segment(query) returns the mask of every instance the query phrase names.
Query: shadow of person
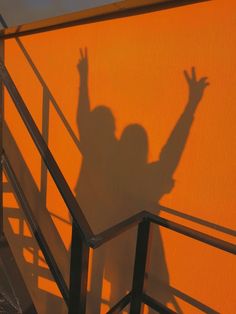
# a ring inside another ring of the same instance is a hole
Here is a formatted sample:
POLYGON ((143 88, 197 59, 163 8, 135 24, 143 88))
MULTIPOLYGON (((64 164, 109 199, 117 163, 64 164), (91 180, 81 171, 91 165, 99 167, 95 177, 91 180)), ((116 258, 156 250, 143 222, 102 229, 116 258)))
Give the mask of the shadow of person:
POLYGON ((107 227, 106 219, 110 224, 109 214, 114 203, 113 180, 112 172, 114 168, 114 157, 117 151, 117 146, 118 142, 115 136, 115 120, 113 115, 109 108, 102 106, 96 107, 91 111, 88 90, 88 65, 87 50, 81 51, 81 58, 78 65, 80 80, 80 85, 78 106, 77 115, 77 121, 80 138, 81 150, 83 157, 80 174, 75 190, 77 198, 85 212, 87 218, 93 230, 99 231, 107 227), (110 208, 105 215, 104 208, 110 208), (101 214, 104 217, 101 219, 101 214))
MULTIPOLYGON (((88 88, 88 58, 87 49, 81 50, 78 66, 80 83, 77 119, 83 158, 80 174, 75 190, 78 202, 83 209, 88 221, 95 233, 99 232, 124 219, 142 210, 148 210, 159 214, 158 203, 165 194, 170 193, 174 185, 173 176, 182 155, 189 133, 197 107, 208 84, 206 76, 197 81, 194 67, 190 75, 184 71, 189 90, 188 100, 183 112, 176 124, 161 152, 155 162, 148 163, 148 137, 144 128, 138 124, 128 125, 123 131, 119 140, 115 135, 115 120, 111 110, 104 106, 99 106, 91 111, 88 88)), ((88 303, 88 313, 99 313, 101 300, 110 307, 128 292, 132 279, 132 270, 135 245, 135 234, 132 230, 108 243, 94 252, 92 278, 88 303), (104 284, 104 280, 109 283, 108 289, 104 284)), ((168 289, 162 289, 161 283, 168 287, 169 277, 161 236, 158 226, 153 234, 152 260, 150 274, 155 280, 150 281, 158 283, 158 290, 166 292, 161 294, 157 293, 160 301, 166 304, 172 302, 177 312, 182 313, 174 297, 168 289)), ((154 294, 157 286, 153 286, 154 294)))
MULTIPOLYGON (((80 80, 78 105, 77 116, 77 122, 80 139, 81 150, 83 159, 78 180, 75 189, 76 197, 85 214, 88 221, 91 227, 95 233, 105 229, 112 222, 113 214, 117 210, 114 206, 115 202, 114 187, 112 180, 114 167, 114 157, 117 151, 117 146, 118 142, 115 136, 115 120, 113 115, 109 108, 102 106, 95 107, 95 109, 91 110, 88 89, 88 63, 87 50, 80 50, 80 59, 78 65, 78 69, 80 80)), ((93 258, 91 290, 88 297, 88 313, 100 313, 100 300, 102 292, 103 271, 104 267, 106 248, 102 248, 94 251, 93 258)))

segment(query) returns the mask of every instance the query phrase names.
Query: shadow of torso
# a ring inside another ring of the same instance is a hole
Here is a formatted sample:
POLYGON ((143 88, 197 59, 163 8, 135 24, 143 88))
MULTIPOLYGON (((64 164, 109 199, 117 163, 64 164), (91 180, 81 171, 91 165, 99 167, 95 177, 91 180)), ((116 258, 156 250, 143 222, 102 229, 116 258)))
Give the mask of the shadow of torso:
MULTIPOLYGON (((147 163, 148 145, 146 132, 139 124, 131 125, 126 128, 119 140, 112 134, 104 136, 96 132, 98 125, 107 125, 106 121, 97 121, 92 123, 88 123, 86 135, 83 139, 83 160, 76 188, 77 198, 93 230, 97 233, 102 231, 142 210, 147 210, 157 212, 157 205, 160 198, 171 190, 173 183, 171 177, 167 177, 165 171, 158 162, 147 163)), ((132 282, 132 274, 131 270, 133 266, 136 236, 136 231, 132 230, 108 243, 103 247, 94 252, 91 288, 88 305, 89 313, 99 313, 101 300, 111 306, 129 290, 132 282), (109 283, 110 288, 106 291, 101 287, 105 280, 109 283)), ((168 275, 159 228, 155 228, 154 242, 158 247, 158 270, 163 281, 168 285, 168 275)), ((168 295, 166 302, 170 300, 168 295)))
MULTIPOLYGON (((145 129, 140 124, 130 124, 123 131, 119 140, 115 135, 115 119, 110 109, 104 106, 98 106, 91 110, 88 89, 88 60, 87 49, 80 51, 80 59, 78 65, 80 80, 80 89, 77 116, 77 120, 83 159, 79 178, 75 190, 78 201, 91 227, 96 234, 142 210, 147 210, 159 214, 158 206, 159 202, 164 195, 171 192, 174 185, 173 175, 178 165, 184 150, 193 120, 194 114, 203 95, 204 90, 208 84, 206 76, 197 81, 195 69, 194 67, 190 76, 185 70, 185 77, 189 87, 189 98, 186 106, 160 153, 159 157, 156 162, 148 163, 148 137, 145 129)), ((94 252, 92 267, 92 278, 89 287, 88 314, 100 313, 101 302, 109 308, 130 290, 132 282, 132 275, 136 238, 136 230, 132 229, 110 241, 94 252)), ((170 290, 165 288, 169 286, 169 277, 160 230, 155 226, 151 247, 152 255, 151 273, 149 271, 149 282, 151 282, 151 288, 158 300, 164 304, 172 302, 179 314, 182 313, 170 290)))

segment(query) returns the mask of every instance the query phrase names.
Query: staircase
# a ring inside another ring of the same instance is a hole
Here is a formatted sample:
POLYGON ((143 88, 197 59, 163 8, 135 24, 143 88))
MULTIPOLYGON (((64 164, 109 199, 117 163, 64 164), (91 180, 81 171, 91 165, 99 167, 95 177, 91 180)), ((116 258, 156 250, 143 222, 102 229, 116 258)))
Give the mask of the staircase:
MULTIPOLYGON (((68 314, 86 314, 87 283, 88 279, 89 252, 90 248, 96 249, 110 241, 131 228, 138 227, 136 242, 136 250, 133 271, 132 289, 125 295, 106 313, 108 314, 119 313, 130 304, 130 314, 142 313, 142 306, 146 304, 158 313, 177 314, 147 294, 145 290, 145 280, 148 272, 147 265, 147 259, 150 242, 150 229, 151 225, 163 227, 221 250, 236 255, 236 246, 230 243, 163 218, 154 215, 146 211, 140 212, 110 228, 98 234, 93 233, 81 209, 54 158, 43 138, 4 64, 3 60, 0 60, 0 75, 2 82, 7 89, 29 133, 56 185, 73 219, 72 224, 72 233, 70 265, 70 282, 68 286, 59 267, 34 213, 20 184, 14 167, 2 146, 2 140, 0 145, 1 155, 1 167, 14 190, 15 195, 24 213, 33 234, 41 250, 68 309, 68 314)), ((3 220, 3 207, 1 203, 0 216, 0 301, 0 313, 25 313, 29 314, 37 313, 25 283, 18 269, 14 256, 4 235, 3 220)), ((3 113, 1 113, 1 131, 4 123, 3 113)), ((50 218, 45 216, 45 221, 50 225, 50 218)), ((9 140, 9 145, 15 144, 9 140)))

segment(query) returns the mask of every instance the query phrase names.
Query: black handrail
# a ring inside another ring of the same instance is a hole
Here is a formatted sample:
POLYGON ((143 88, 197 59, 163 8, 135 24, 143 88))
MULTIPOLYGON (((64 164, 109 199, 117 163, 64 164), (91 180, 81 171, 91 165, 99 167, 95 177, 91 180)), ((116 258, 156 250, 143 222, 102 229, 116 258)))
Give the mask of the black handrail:
POLYGON ((236 253, 236 245, 235 245, 231 243, 217 238, 206 234, 188 227, 182 225, 163 218, 149 213, 147 215, 147 219, 151 222, 174 231, 178 233, 194 239, 214 247, 235 255, 236 253))
POLYGON ((201 232, 196 230, 174 222, 164 218, 158 216, 146 211, 141 211, 143 212, 138 213, 119 223, 113 226, 91 238, 89 242, 90 247, 96 248, 107 242, 113 238, 117 237, 122 233, 136 226, 143 221, 146 220, 153 223, 171 230, 194 239, 232 254, 236 254, 236 245, 201 232))
POLYGON ((18 198, 22 203, 32 230, 44 254, 46 260, 69 308, 69 313, 85 313, 86 299, 86 289, 89 253, 89 247, 96 248, 108 241, 118 236, 128 230, 138 225, 138 234, 132 291, 112 308, 108 313, 117 313, 117 309, 121 309, 129 303, 131 303, 131 313, 138 313, 142 302, 157 310, 161 308, 167 313, 175 313, 143 293, 144 287, 144 278, 146 270, 146 259, 149 241, 148 242, 149 224, 153 223, 212 246, 235 255, 236 253, 236 245, 230 243, 163 218, 146 211, 142 211, 104 231, 96 235, 94 235, 84 215, 58 166, 35 123, 8 72, 2 61, 0 61, 0 75, 6 87, 14 102, 16 107, 36 146, 54 180, 56 185, 64 200, 73 218, 71 260, 71 279, 69 293, 59 269, 41 232, 37 223, 33 217, 29 205, 17 180, 6 156, 2 155, 2 162, 4 163, 6 171, 13 185, 18 198))

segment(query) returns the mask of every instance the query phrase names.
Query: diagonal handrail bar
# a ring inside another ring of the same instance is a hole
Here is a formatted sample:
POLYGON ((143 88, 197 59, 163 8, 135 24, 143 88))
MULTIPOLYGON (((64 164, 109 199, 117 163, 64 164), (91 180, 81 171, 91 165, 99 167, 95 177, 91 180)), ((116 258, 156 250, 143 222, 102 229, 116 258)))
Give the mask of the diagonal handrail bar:
POLYGON ((213 236, 207 234, 185 226, 172 221, 153 214, 147 211, 142 211, 115 225, 98 234, 90 239, 89 243, 91 248, 96 248, 102 245, 112 239, 118 236, 122 233, 140 224, 142 221, 147 220, 150 222, 171 230, 209 245, 232 254, 236 255, 236 245, 230 242, 222 240, 213 236))
POLYGON ((227 241, 222 240, 213 236, 211 236, 207 234, 185 226, 171 221, 167 219, 160 217, 150 213, 148 213, 146 217, 147 219, 153 223, 158 225, 169 229, 178 233, 194 239, 214 247, 232 254, 236 255, 236 245, 227 241))

